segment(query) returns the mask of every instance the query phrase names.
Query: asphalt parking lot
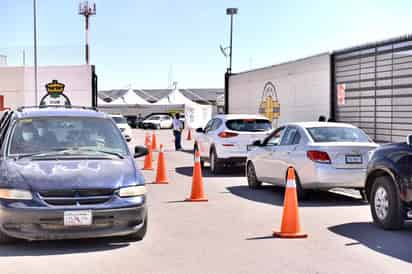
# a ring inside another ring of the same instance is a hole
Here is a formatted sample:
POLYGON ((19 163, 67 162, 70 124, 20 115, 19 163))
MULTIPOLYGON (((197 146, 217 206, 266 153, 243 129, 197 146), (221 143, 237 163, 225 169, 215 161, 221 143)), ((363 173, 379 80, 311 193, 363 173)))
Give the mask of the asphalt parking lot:
MULTIPOLYGON (((307 239, 276 239, 271 237, 272 230, 279 230, 282 215, 283 189, 267 186, 259 190, 249 190, 241 168, 233 168, 218 176, 212 176, 206 167, 203 171, 205 192, 210 201, 206 203, 189 203, 182 201, 190 195, 193 158, 191 152, 193 142, 184 141, 184 151, 174 152, 172 132, 162 129, 158 134, 158 142, 165 145, 167 166, 170 183, 166 185, 153 185, 155 171, 143 171, 148 183, 149 197, 149 229, 145 239, 140 242, 128 242, 121 239, 109 239, 66 241, 29 242, 20 241, 13 244, 0 247, 0 264, 3 273, 375 273, 411 273, 412 253, 412 225, 401 231, 382 231, 372 224, 368 204, 362 201, 355 191, 344 195, 330 192, 321 192, 314 194, 310 201, 303 202, 300 206, 301 225, 304 231, 310 235, 307 239)), ((134 143, 143 144, 144 131, 134 129, 134 143)), ((143 159, 138 159, 139 166, 143 166, 143 159)))

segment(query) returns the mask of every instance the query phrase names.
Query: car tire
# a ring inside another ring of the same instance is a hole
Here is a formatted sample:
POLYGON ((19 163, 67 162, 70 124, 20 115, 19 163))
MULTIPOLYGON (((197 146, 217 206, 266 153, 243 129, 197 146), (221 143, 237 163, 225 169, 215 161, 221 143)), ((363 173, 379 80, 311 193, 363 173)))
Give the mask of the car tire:
POLYGON ((247 165, 246 169, 248 184, 249 188, 253 189, 257 189, 261 187, 262 183, 263 182, 259 181, 257 177, 255 168, 252 162, 249 162, 247 165))
POLYGON ((221 172, 221 168, 222 168, 217 155, 215 151, 215 149, 212 149, 210 153, 209 159, 210 161, 210 170, 212 174, 219 174, 221 172))
POLYGON ((141 241, 145 237, 147 230, 148 223, 148 219, 147 215, 146 215, 143 226, 137 231, 132 234, 129 235, 128 238, 129 239, 133 241, 141 241))
POLYGON ((403 214, 404 210, 396 186, 391 178, 387 176, 376 177, 372 186, 370 197, 371 212, 375 224, 384 229, 389 230, 394 230, 399 229, 403 226, 404 220, 403 214))
POLYGON ((9 244, 15 241, 15 239, 7 235, 1 231, 0 232, 0 244, 9 244))

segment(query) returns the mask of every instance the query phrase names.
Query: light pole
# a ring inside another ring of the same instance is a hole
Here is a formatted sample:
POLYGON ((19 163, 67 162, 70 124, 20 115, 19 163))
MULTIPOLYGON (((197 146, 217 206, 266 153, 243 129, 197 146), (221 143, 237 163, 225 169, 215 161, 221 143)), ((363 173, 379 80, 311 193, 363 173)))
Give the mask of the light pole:
POLYGON ((235 8, 227 8, 226 10, 226 14, 231 16, 230 17, 230 35, 229 56, 229 66, 225 74, 225 94, 225 110, 225 114, 229 114, 229 78, 232 73, 232 65, 233 41, 233 21, 234 15, 236 15, 239 9, 235 8))
POLYGON ((233 49, 232 45, 233 39, 233 18, 235 14, 236 16, 238 9, 236 8, 227 8, 226 10, 226 14, 229 15, 230 15, 230 41, 229 50, 230 48, 229 57, 229 66, 228 70, 230 74, 231 73, 232 67, 232 53, 233 49))
POLYGON ((90 64, 89 55, 89 20, 90 16, 92 16, 96 14, 96 4, 94 3, 89 5, 89 1, 85 1, 79 4, 79 15, 83 15, 85 18, 85 31, 86 39, 85 52, 86 64, 88 65, 90 64))
POLYGON ((37 57, 37 20, 36 16, 37 12, 36 0, 33 0, 33 23, 34 43, 34 75, 35 95, 35 103, 36 107, 38 103, 38 76, 37 57))

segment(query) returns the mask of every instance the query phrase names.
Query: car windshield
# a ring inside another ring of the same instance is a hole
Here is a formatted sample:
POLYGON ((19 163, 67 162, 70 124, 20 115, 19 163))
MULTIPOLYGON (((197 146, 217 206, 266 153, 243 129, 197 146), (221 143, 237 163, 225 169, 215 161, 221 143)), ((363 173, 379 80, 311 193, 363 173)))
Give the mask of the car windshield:
POLYGON ((272 129, 272 126, 269 120, 261 119, 236 119, 232 120, 228 120, 226 123, 227 128, 231 130, 238 131, 248 132, 267 131, 272 129))
POLYGON ((343 127, 314 127, 310 128, 306 128, 315 142, 370 142, 369 137, 361 130, 357 128, 343 127))
POLYGON ((147 119, 148 120, 160 120, 160 116, 152 116, 147 119))
POLYGON ((117 124, 126 124, 127 122, 126 118, 119 116, 113 116, 112 118, 115 122, 117 124))
POLYGON ((41 118, 21 119, 17 121, 13 130, 8 152, 10 156, 19 156, 64 151, 66 150, 76 154, 88 155, 90 154, 94 155, 103 153, 110 154, 127 155, 128 151, 127 147, 117 127, 113 124, 111 120, 102 118, 74 117, 43 117, 41 118))

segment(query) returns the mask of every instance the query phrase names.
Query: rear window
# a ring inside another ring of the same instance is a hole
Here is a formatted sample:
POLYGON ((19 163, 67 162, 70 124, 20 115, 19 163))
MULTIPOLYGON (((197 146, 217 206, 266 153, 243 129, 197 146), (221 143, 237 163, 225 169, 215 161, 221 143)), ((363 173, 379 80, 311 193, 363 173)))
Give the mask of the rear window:
POLYGON ((339 127, 314 127, 312 128, 307 128, 309 133, 315 142, 370 142, 369 137, 361 130, 357 128, 339 127))
POLYGON ((252 132, 267 131, 272 129, 272 125, 271 125, 270 121, 263 119, 233 119, 235 120, 230 120, 226 122, 226 125, 228 129, 235 131, 243 131, 248 132, 246 131, 252 132))

